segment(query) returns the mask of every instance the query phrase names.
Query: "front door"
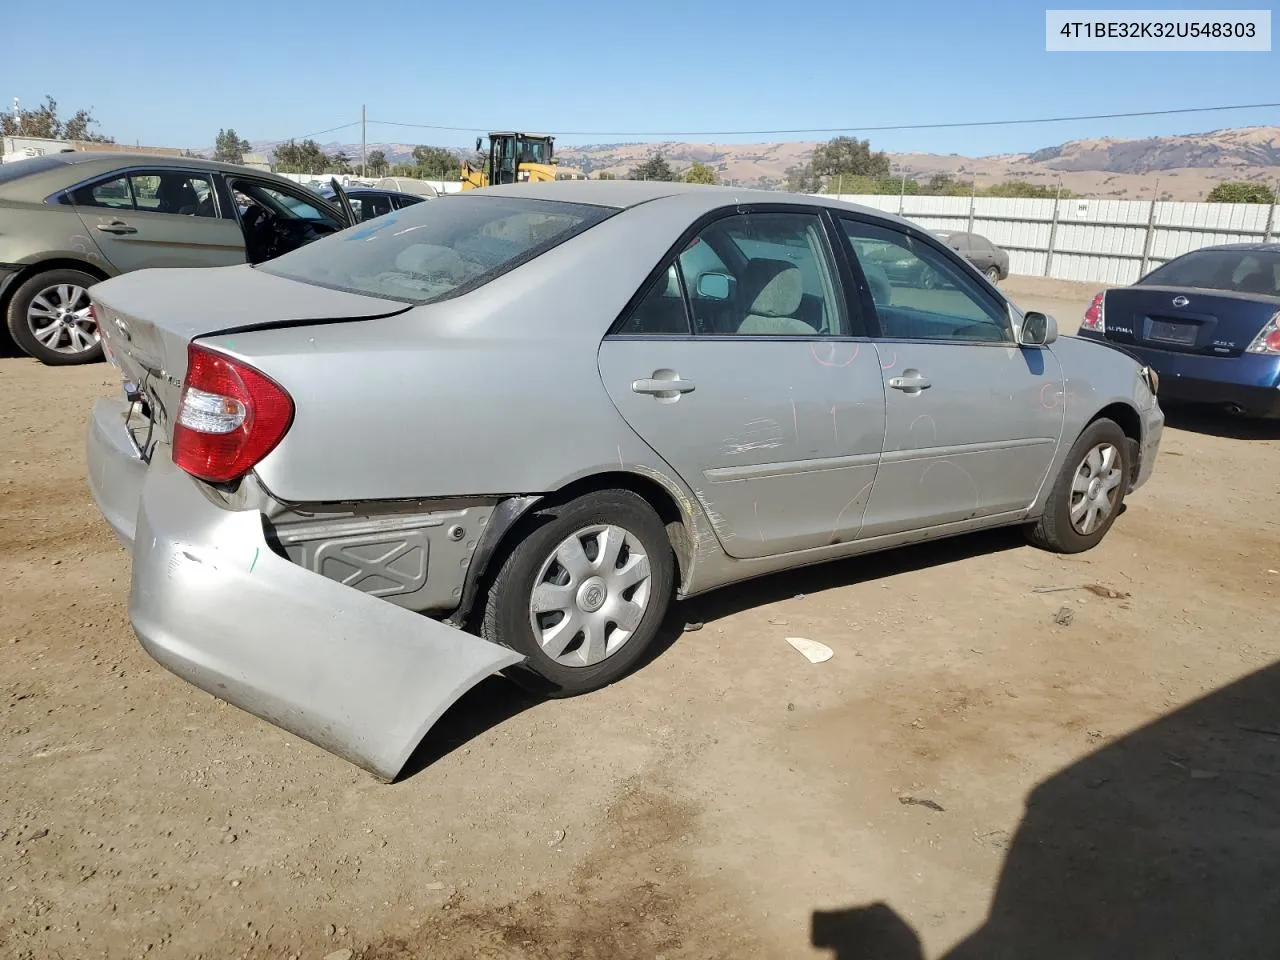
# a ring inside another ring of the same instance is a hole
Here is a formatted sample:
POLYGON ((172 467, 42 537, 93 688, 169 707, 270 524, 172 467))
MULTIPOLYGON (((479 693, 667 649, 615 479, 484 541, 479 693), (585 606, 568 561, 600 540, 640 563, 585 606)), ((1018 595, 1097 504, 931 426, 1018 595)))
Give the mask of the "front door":
POLYGON ((728 555, 753 559, 856 539, 875 476, 884 428, 884 394, 876 355, 855 315, 851 320, 820 214, 767 209, 729 215, 708 224, 660 274, 614 334, 604 340, 599 356, 600 372, 611 399, 632 428, 694 490, 728 555))
POLYGON ((211 267, 245 263, 245 242, 234 212, 221 210, 209 173, 160 168, 126 173, 81 187, 71 193, 71 200, 86 227, 108 260, 121 272, 154 267, 211 267))
POLYGON ((1063 428, 1062 371, 1051 350, 1017 345, 1006 305, 987 290, 931 238, 852 216, 839 219, 851 253, 867 276, 877 324, 875 339, 886 390, 886 433, 881 463, 866 515, 863 536, 884 535, 1018 511, 1030 507, 1046 477, 1063 428), (897 258, 920 261, 918 268, 877 274, 876 256, 886 243, 897 247, 897 258), (925 286, 922 276, 932 276, 935 282, 925 286))

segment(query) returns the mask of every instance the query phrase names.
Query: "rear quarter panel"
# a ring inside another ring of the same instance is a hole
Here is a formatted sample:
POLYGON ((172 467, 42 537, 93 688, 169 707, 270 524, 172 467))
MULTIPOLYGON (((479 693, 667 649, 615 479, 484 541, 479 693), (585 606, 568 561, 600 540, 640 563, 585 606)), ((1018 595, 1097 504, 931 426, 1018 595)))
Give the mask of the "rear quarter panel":
POLYGON ((295 401, 296 419, 282 443, 256 468, 260 482, 276 497, 293 503, 547 492, 588 475, 613 470, 670 475, 668 467, 632 431, 611 403, 600 379, 596 358, 603 335, 683 227, 679 211, 648 204, 620 214, 470 294, 377 320, 214 336, 204 342, 250 362, 283 384, 295 401))
POLYGON ((76 261, 94 267, 101 273, 112 275, 117 272, 106 259, 74 209, 69 206, 9 201, 0 201, 0 262, 27 265, 52 260, 76 261))

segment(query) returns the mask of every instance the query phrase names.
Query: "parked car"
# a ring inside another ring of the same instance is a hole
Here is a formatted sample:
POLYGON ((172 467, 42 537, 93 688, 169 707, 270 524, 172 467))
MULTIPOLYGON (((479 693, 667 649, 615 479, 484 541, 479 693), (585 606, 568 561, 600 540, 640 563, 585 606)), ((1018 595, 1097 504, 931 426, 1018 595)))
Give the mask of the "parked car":
POLYGON ((1079 336, 1118 345, 1158 372, 1163 394, 1169 401, 1216 406, 1231 414, 1265 418, 1280 417, 1280 244, 1241 243, 1207 247, 1187 253, 1156 268, 1131 286, 1106 290, 1095 295, 1079 328, 1079 336))
POLYGON ((14 341, 27 354, 49 365, 98 361, 102 354, 97 324, 89 308, 88 288, 109 277, 146 267, 207 267, 260 262, 348 226, 355 218, 336 196, 327 201, 291 181, 260 170, 196 159, 110 153, 74 152, 35 157, 0 166, 0 312, 14 341))
POLYGON ((941 240, 970 262, 994 284, 1009 277, 1010 260, 1007 251, 998 247, 985 237, 976 233, 959 231, 943 231, 936 234, 941 240))
MULTIPOLYGON (((364 221, 400 209, 420 203, 429 198, 423 196, 394 190, 349 186, 340 188, 348 199, 359 221, 364 221)), ((339 202, 333 184, 321 190, 321 195, 332 202, 339 202)))
POLYGON ((1106 535, 1127 496, 1151 476, 1164 420, 1148 371, 1121 352, 1058 334, 1051 316, 1020 311, 936 238, 900 218, 826 198, 656 182, 565 181, 497 187, 440 198, 323 239, 256 267, 138 272, 102 282, 91 291, 110 356, 125 378, 125 400, 99 400, 87 428, 88 481, 102 513, 133 554, 130 618, 146 650, 180 677, 388 778, 394 778, 421 736, 459 695, 495 670, 554 697, 587 692, 621 678, 650 652, 670 600, 780 570, 985 528, 1016 524, 1050 551, 1087 551, 1106 535), (865 279, 863 245, 894 244, 948 278, 945 290, 865 279))

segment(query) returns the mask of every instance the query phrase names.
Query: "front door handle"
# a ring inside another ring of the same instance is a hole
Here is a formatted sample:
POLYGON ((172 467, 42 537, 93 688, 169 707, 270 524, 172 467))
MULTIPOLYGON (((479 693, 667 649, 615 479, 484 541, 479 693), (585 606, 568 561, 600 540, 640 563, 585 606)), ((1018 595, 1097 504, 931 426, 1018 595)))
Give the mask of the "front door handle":
POLYGON ((910 393, 917 393, 931 386, 931 382, 924 376, 914 372, 903 376, 890 378, 888 383, 891 388, 910 393))
POLYGON ((654 371, 652 377, 633 381, 631 388, 634 393, 645 395, 651 395, 660 400, 670 401, 678 399, 682 394, 692 392, 695 388, 695 384, 691 381, 682 379, 674 370, 661 369, 654 371))
POLYGON ((137 233, 137 229, 123 221, 117 220, 106 223, 100 223, 96 224, 96 229, 102 232, 117 234, 132 234, 137 233))

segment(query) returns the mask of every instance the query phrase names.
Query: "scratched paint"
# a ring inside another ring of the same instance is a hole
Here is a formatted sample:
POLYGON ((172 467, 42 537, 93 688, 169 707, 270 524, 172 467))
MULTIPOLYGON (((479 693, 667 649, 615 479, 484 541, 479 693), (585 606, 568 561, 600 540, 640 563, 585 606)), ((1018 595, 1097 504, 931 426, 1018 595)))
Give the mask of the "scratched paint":
POLYGON ((772 449, 783 445, 785 439, 781 434, 779 424, 773 419, 762 418, 749 421, 744 425, 741 434, 725 438, 721 451, 721 456, 734 456, 753 451, 772 449))
POLYGON ((832 544, 840 542, 841 538, 840 536, 841 524, 846 513, 856 504, 860 501, 864 501, 864 506, 866 505, 864 499, 871 490, 873 483, 869 481, 841 510, 837 516, 833 525, 831 536, 831 540, 832 544))

